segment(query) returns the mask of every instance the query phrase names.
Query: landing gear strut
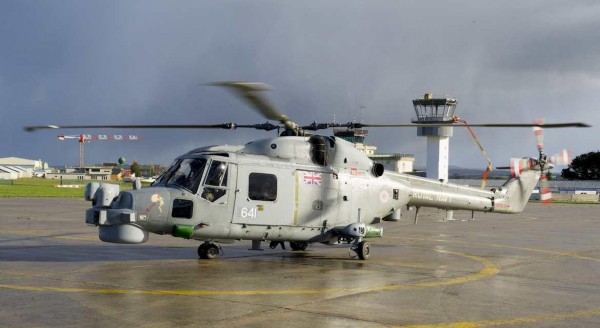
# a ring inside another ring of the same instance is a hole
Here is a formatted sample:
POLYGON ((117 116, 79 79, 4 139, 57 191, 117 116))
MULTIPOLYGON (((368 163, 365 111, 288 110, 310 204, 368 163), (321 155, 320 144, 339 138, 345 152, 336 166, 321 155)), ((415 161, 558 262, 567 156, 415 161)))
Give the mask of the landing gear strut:
POLYGON ((292 250, 295 251, 303 251, 307 249, 308 243, 307 242, 291 241, 289 243, 292 250))
POLYGON ((215 259, 219 257, 221 250, 221 248, 217 245, 211 242, 206 241, 198 247, 198 254, 201 259, 215 259))

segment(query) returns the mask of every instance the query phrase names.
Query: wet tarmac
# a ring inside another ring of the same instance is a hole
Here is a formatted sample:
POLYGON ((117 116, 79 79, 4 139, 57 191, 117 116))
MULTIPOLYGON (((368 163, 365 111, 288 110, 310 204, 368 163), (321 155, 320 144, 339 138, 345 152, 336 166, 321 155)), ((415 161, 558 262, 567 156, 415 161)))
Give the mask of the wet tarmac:
POLYGON ((515 215, 476 214, 474 221, 468 221, 471 212, 454 212, 455 221, 445 222, 438 220, 444 213, 429 209, 420 211, 418 226, 413 224, 414 211, 404 213, 401 223, 384 223, 384 238, 373 240, 370 259, 366 262, 350 258, 346 246, 310 245, 307 251, 272 250, 263 242, 264 251, 250 251, 248 241, 223 246, 223 256, 217 260, 198 260, 196 250, 199 242, 152 234, 149 242, 141 245, 118 245, 99 242, 96 228, 84 224, 84 211, 90 204, 80 199, 34 199, 0 198, 0 327, 117 327, 132 326, 155 327, 367 327, 407 326, 430 327, 600 327, 600 205, 530 204, 524 213, 515 215))

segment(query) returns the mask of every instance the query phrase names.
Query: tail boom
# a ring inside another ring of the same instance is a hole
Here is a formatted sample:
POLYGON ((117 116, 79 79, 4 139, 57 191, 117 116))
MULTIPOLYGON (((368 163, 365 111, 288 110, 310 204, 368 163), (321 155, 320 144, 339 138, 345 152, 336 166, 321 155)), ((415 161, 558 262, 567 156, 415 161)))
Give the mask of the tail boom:
POLYGON ((489 190, 485 190, 448 183, 440 183, 432 180, 410 176, 405 176, 402 182, 406 187, 404 188, 409 194, 407 205, 421 207, 430 207, 448 210, 463 210, 483 212, 514 213, 522 212, 526 205, 540 177, 540 172, 536 170, 523 171, 519 176, 511 178, 500 187, 489 190))

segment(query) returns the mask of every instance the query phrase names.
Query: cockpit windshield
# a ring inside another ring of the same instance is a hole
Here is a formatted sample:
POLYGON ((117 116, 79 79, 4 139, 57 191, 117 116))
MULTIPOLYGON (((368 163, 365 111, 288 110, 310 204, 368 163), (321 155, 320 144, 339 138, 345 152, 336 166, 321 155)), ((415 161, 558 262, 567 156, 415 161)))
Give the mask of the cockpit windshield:
POLYGON ((187 159, 182 159, 174 164, 168 171, 163 180, 166 180, 166 186, 175 185, 185 189, 193 193, 197 193, 206 164, 206 159, 200 158, 185 158, 187 159))

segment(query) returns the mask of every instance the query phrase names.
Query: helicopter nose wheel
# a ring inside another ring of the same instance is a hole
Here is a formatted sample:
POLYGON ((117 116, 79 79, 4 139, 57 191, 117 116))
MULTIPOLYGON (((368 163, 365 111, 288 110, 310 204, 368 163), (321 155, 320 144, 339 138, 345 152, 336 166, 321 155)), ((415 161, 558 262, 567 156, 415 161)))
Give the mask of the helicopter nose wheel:
POLYGON ((214 259, 218 258, 221 252, 221 247, 216 244, 207 241, 200 245, 197 250, 198 254, 201 259, 214 259))
POLYGON ((354 251, 357 255, 360 260, 367 260, 370 254, 370 243, 366 241, 361 241, 357 243, 356 243, 350 247, 350 250, 354 251))

